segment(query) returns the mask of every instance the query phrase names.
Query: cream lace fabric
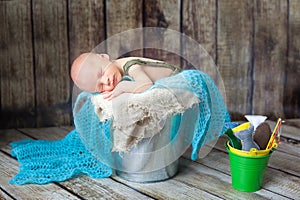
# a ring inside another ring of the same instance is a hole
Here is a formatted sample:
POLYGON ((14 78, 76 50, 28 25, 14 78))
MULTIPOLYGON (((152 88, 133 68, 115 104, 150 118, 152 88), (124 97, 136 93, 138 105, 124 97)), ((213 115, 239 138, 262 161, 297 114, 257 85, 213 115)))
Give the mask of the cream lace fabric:
POLYGON ((113 131, 112 129, 113 146, 112 151, 123 152, 127 152, 142 139, 152 137, 160 131, 164 127, 167 117, 168 117, 176 113, 183 113, 186 109, 190 108, 195 104, 199 103, 199 99, 193 93, 186 90, 171 88, 154 88, 156 89, 148 90, 143 93, 133 94, 125 93, 117 97, 110 101, 103 99, 101 94, 92 96, 91 100, 95 107, 95 111, 98 116, 100 121, 103 121, 107 119, 113 119, 113 131))

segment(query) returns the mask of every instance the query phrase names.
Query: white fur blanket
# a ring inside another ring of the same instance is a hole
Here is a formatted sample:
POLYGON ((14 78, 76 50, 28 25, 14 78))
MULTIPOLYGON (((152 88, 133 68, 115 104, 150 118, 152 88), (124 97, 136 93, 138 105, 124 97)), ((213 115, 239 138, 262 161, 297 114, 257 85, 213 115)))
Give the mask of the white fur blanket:
POLYGON ((160 131, 164 126, 166 118, 176 113, 182 113, 189 108, 191 108, 195 103, 199 103, 199 99, 193 93, 186 90, 165 88, 156 88, 154 89, 148 90, 142 93, 135 94, 125 93, 117 97, 110 101, 103 99, 101 94, 93 96, 91 100, 95 107, 95 111, 101 121, 108 119, 113 120, 113 131, 112 135, 113 141, 113 147, 112 151, 123 152, 127 152, 143 138, 152 137, 160 131))

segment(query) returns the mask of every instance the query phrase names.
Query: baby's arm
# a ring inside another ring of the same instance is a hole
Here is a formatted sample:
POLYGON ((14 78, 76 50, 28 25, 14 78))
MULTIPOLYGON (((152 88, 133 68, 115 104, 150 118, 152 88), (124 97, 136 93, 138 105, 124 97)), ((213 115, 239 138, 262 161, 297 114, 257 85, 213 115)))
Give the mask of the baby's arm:
POLYGON ((133 81, 122 81, 115 87, 113 91, 103 94, 105 99, 106 98, 111 99, 123 93, 139 93, 146 90, 146 89, 150 88, 153 84, 152 80, 149 77, 143 69, 143 67, 139 65, 133 65, 129 71, 129 75, 135 80, 133 81))

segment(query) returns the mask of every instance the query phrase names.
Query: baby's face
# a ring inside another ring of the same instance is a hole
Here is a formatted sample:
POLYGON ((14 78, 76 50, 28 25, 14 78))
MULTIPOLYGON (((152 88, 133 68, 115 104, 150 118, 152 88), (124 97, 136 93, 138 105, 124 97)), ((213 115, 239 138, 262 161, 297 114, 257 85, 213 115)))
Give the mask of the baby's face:
POLYGON ((96 90, 98 92, 112 91, 121 80, 122 79, 122 75, 119 69, 112 63, 111 64, 106 67, 107 68, 102 68, 98 71, 97 75, 97 79, 96 90))
POLYGON ((109 91, 113 90, 119 81, 121 80, 122 76, 119 70, 108 58, 102 57, 97 54, 90 54, 87 56, 82 56, 83 61, 77 65, 73 63, 72 70, 76 74, 76 78, 72 77, 76 85, 83 90, 91 92, 102 92, 109 91))

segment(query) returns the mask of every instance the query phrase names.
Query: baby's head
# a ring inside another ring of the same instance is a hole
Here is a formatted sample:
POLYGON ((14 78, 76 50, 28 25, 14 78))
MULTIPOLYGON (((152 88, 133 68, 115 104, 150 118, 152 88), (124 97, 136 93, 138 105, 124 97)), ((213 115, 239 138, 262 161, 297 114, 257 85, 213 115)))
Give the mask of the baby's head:
POLYGON ((117 83, 121 80, 122 76, 120 71, 118 69, 109 58, 107 54, 83 53, 75 59, 72 65, 71 70, 71 77, 75 84, 81 89, 85 91, 94 92, 100 92, 109 91, 113 90, 117 83))

